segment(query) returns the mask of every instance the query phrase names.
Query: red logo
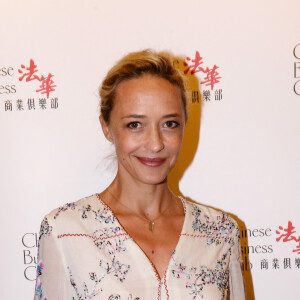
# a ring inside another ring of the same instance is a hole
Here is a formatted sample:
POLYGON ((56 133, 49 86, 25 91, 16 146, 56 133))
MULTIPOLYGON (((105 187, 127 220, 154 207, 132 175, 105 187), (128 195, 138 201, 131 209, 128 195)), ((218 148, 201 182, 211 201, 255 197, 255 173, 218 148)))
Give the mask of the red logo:
POLYGON ((199 51, 196 51, 195 57, 196 58, 192 59, 189 57, 187 57, 185 63, 184 61, 184 66, 187 67, 184 71, 184 74, 188 74, 189 71, 192 75, 196 73, 201 72, 205 74, 204 80, 199 83, 201 84, 205 84, 205 86, 209 86, 212 91, 214 89, 214 85, 220 82, 219 79, 223 78, 218 74, 220 73, 216 70, 220 68, 216 65, 214 65, 211 69, 207 67, 206 68, 202 67, 203 62, 203 58, 200 55, 199 51))
POLYGON ((38 71, 37 66, 34 62, 33 59, 30 59, 30 63, 29 67, 24 67, 26 66, 22 64, 20 69, 18 69, 18 73, 23 74, 19 77, 19 81, 23 81, 24 78, 26 82, 34 81, 32 80, 37 80, 41 83, 39 87, 40 88, 36 90, 36 92, 40 92, 42 94, 46 94, 47 98, 49 98, 50 93, 54 91, 56 86, 54 83, 53 79, 52 79, 54 75, 50 73, 46 76, 43 75, 39 76, 36 74, 38 71))
POLYGON ((276 230, 276 234, 280 235, 277 239, 276 237, 276 241, 279 242, 280 240, 285 243, 286 242, 295 242, 299 244, 295 247, 297 248, 292 251, 300 254, 300 236, 296 237, 294 234, 296 233, 295 228, 292 224, 292 222, 288 220, 288 224, 287 228, 283 228, 282 226, 279 226, 278 230, 276 230))

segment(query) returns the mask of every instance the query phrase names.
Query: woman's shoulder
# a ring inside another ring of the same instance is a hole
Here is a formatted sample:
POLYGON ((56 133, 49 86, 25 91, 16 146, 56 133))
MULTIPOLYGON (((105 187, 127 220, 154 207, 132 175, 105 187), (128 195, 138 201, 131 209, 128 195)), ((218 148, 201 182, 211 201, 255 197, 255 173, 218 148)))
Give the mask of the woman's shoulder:
POLYGON ((57 228, 73 229, 80 226, 84 223, 96 224, 114 222, 114 217, 109 209, 96 194, 90 196, 86 197, 74 202, 67 203, 53 210, 44 217, 42 223, 50 227, 54 226, 57 228))
POLYGON ((54 209, 48 213, 45 217, 55 220, 60 218, 64 218, 64 216, 66 216, 80 214, 84 213, 85 211, 89 211, 93 208, 99 208, 99 201, 96 194, 90 196, 88 196, 76 201, 66 203, 54 209))
POLYGON ((98 194, 97 194, 81 199, 75 202, 67 203, 53 210, 43 218, 40 229, 40 237, 51 238, 57 237, 60 241, 62 237, 88 237, 93 238, 103 234, 108 235, 113 232, 122 230, 119 226, 116 218, 111 210, 101 199, 98 194))
POLYGON ((185 203, 185 208, 188 215, 188 221, 191 232, 195 234, 215 235, 226 236, 239 235, 239 230, 237 222, 228 214, 221 210, 216 209, 209 206, 198 203, 190 200, 182 199, 185 203))

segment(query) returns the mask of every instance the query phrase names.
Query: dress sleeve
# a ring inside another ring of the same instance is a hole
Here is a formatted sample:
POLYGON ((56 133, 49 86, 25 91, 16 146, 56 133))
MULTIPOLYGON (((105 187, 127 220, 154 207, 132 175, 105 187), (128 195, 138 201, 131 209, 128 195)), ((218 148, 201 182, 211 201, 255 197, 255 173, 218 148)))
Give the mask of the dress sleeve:
POLYGON ((35 290, 34 300, 58 300, 69 299, 67 289, 66 291, 67 283, 69 282, 64 262, 64 256, 62 251, 59 245, 59 243, 55 230, 54 226, 50 225, 47 217, 45 217, 42 222, 40 231, 39 242, 36 283, 35 290))
POLYGON ((242 263, 240 251, 240 236, 238 226, 236 225, 237 230, 236 228, 234 239, 234 243, 231 249, 231 255, 229 269, 229 278, 230 296, 230 300, 246 300, 245 288, 244 283, 242 272, 242 268, 241 265, 242 263))

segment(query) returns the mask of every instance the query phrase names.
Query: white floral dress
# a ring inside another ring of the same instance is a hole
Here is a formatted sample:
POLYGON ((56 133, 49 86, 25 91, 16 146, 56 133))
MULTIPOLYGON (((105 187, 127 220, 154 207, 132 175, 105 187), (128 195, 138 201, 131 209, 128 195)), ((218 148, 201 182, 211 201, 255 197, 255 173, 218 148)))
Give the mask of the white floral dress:
POLYGON ((227 215, 202 205, 192 203, 182 199, 185 211, 185 219, 178 243, 172 255, 164 277, 160 279, 152 264, 145 254, 122 227, 108 206, 96 194, 73 203, 69 203, 53 211, 45 217, 42 223, 40 233, 35 300, 81 300, 85 299, 124 300, 152 300, 159 299, 166 300, 193 299, 216 300, 245 300, 240 256, 239 233, 238 227, 235 221, 227 215))

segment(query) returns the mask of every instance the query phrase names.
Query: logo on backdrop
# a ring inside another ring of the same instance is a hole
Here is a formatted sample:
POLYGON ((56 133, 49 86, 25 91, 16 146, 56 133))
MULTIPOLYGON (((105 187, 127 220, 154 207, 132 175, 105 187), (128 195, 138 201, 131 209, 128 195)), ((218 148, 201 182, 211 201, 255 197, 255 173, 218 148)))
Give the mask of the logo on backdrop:
POLYGON ((296 95, 300 96, 300 43, 294 47, 293 52, 294 57, 296 60, 294 63, 294 77, 296 80, 296 82, 294 84, 294 88, 293 88, 296 95))
POLYGON ((280 236, 275 240, 278 242, 282 241, 284 243, 288 242, 292 242, 294 245, 296 241, 296 248, 291 252, 297 252, 295 253, 300 254, 300 234, 299 236, 295 235, 296 231, 294 230, 295 228, 290 220, 289 222, 288 220, 288 224, 286 228, 284 228, 281 226, 278 227, 278 230, 276 230, 276 234, 280 236))
POLYGON ((54 82, 52 78, 55 76, 50 73, 49 72, 47 76, 34 74, 38 72, 37 66, 34 62, 32 58, 30 61, 29 67, 24 67, 26 66, 22 64, 20 69, 17 71, 23 75, 19 77, 19 81, 23 81, 24 78, 26 82, 34 81, 36 80, 41 84, 37 90, 36 88, 36 92, 40 92, 42 94, 46 94, 47 98, 48 99, 51 92, 55 91, 56 84, 55 86, 54 82))
POLYGON ((45 110, 49 109, 54 110, 58 109, 58 97, 55 96, 55 92, 56 86, 53 74, 49 72, 42 74, 39 70, 38 66, 32 58, 27 64, 20 64, 18 68, 15 68, 11 66, 0 68, 0 76, 1 80, 0 87, 0 96, 4 97, 2 104, 2 110, 6 112, 19 111, 19 112, 45 110), (22 89, 22 95, 18 95, 19 89, 22 89), (25 88, 27 92, 23 92, 25 88))
POLYGON ((23 255, 24 272, 24 278, 30 281, 34 281, 36 278, 37 253, 38 243, 38 234, 36 233, 25 233, 22 237, 22 244, 23 250, 22 257, 23 255))
MULTIPOLYGON (((210 68, 206 66, 204 62, 203 57, 201 57, 200 52, 197 50, 192 58, 188 56, 182 63, 182 65, 178 68, 183 69, 183 73, 187 76, 189 75, 193 75, 197 74, 199 77, 201 89, 200 93, 198 89, 192 90, 191 98, 193 103, 199 103, 201 96, 204 101, 209 101, 213 100, 220 101, 222 100, 222 90, 219 86, 220 80, 222 78, 219 73, 219 67, 215 64, 210 68)), ((175 60, 174 63, 180 64, 179 60, 175 60)))
POLYGON ((298 269, 300 272, 300 256, 296 256, 300 254, 300 236, 297 235, 294 227, 291 221, 288 221, 287 227, 280 226, 274 231, 270 228, 261 228, 249 229, 242 228, 241 233, 241 251, 243 259, 243 270, 248 271, 251 269, 258 269, 263 271, 272 270, 285 270, 298 269), (297 243, 295 248, 291 250, 287 248, 287 250, 283 256, 276 253, 276 248, 279 243, 287 243, 293 244, 297 243), (263 243, 259 242, 263 240, 263 243))

